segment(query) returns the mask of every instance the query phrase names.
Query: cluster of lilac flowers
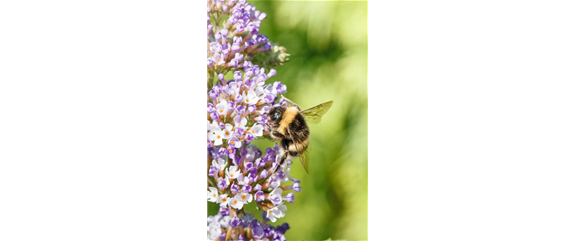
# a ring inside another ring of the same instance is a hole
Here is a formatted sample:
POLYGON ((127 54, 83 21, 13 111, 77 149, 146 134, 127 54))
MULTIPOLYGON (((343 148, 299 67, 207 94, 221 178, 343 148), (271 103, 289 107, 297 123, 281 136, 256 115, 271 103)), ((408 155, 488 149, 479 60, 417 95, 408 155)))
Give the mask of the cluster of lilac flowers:
POLYGON ((275 227, 269 224, 263 223, 254 218, 251 214, 248 213, 240 218, 236 216, 236 217, 225 216, 220 214, 208 217, 208 236, 209 240, 226 240, 226 236, 237 237, 233 240, 279 240, 283 241, 286 240, 284 234, 289 229, 289 225, 285 223, 279 226, 275 227))
POLYGON ((237 212, 242 209, 244 205, 252 202, 256 203, 257 207, 265 211, 264 216, 273 222, 284 216, 287 209, 285 202, 291 203, 295 201, 294 193, 289 191, 299 192, 301 190, 300 181, 289 176, 291 163, 289 160, 284 170, 272 171, 277 164, 277 156, 278 148, 276 145, 274 149, 268 148, 264 155, 256 146, 250 145, 240 150, 241 154, 237 158, 227 161, 226 154, 220 152, 225 152, 225 148, 208 148, 208 160, 211 160, 208 174, 210 181, 215 181, 216 186, 212 186, 213 182, 209 185, 207 194, 209 202, 218 203, 220 206, 219 213, 223 215, 227 215, 231 212, 237 212))
POLYGON ((208 46, 207 59, 207 63, 208 69, 220 74, 230 68, 241 68, 246 60, 250 59, 252 55, 262 51, 269 51, 272 46, 266 36, 259 34, 259 28, 262 20, 266 19, 266 14, 256 10, 253 5, 245 2, 245 0, 208 0, 207 35, 208 46))
POLYGON ((209 96, 207 105, 208 117, 208 147, 215 146, 221 146, 225 144, 230 146, 228 156, 233 159, 236 156, 234 150, 241 147, 243 140, 247 145, 255 138, 263 136, 268 119, 266 115, 269 111, 276 100, 278 95, 286 92, 286 86, 278 82, 265 85, 266 80, 277 72, 273 69, 266 74, 265 69, 246 61, 243 68, 243 72, 238 70, 234 72, 233 78, 226 80, 223 74, 218 74, 218 83, 214 85, 208 93, 209 96))
MULTIPOLYGON (((280 104, 280 95, 286 93, 286 86, 279 81, 269 82, 269 78, 277 74, 274 69, 267 70, 260 66, 273 61, 251 62, 253 54, 262 51, 272 51, 267 37, 259 34, 259 27, 266 14, 255 10, 254 6, 242 0, 208 0, 208 51, 207 55, 208 79, 207 118, 208 179, 207 196, 208 202, 219 204, 218 215, 208 217, 208 240, 285 240, 284 234, 289 227, 287 224, 275 227, 270 224, 285 216, 287 208, 286 203, 295 202, 294 193, 301 190, 300 181, 290 176, 291 161, 287 161, 283 167, 278 168, 281 152, 278 144, 263 151, 250 143, 254 140, 268 135, 268 114, 271 108, 280 104), (244 211, 244 206, 253 202, 257 209, 262 211, 262 222, 255 219, 253 215, 244 211)), ((273 55, 260 55, 264 57, 273 55)))

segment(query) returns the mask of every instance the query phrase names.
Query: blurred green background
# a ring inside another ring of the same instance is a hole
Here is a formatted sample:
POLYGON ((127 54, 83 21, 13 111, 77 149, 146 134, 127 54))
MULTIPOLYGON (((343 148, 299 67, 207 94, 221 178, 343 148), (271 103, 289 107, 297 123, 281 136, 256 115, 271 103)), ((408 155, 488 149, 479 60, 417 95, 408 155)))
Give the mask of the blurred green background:
MULTIPOLYGON (((262 23, 259 33, 267 35, 271 41, 287 48, 291 60, 282 66, 276 67, 277 75, 271 78, 269 82, 280 81, 287 85, 286 97, 299 104, 302 110, 329 100, 335 101, 332 108, 323 118, 321 123, 316 125, 310 124, 311 138, 309 155, 310 159, 310 171, 307 175, 297 159, 293 160, 292 176, 301 180, 302 191, 295 194, 295 203, 287 203, 288 210, 285 217, 278 220, 274 225, 288 222, 291 228, 286 234, 287 240, 324 240, 328 239, 367 240, 367 234, 367 98, 367 1, 251 1, 258 10, 267 13, 267 18, 262 23)), ((255 142, 261 148, 272 146, 272 142, 266 139, 260 139, 255 142)), ((246 207, 246 211, 254 212, 259 219, 261 211, 256 211, 254 202, 246 207)), ((217 204, 209 203, 209 215, 217 213, 217 204)))

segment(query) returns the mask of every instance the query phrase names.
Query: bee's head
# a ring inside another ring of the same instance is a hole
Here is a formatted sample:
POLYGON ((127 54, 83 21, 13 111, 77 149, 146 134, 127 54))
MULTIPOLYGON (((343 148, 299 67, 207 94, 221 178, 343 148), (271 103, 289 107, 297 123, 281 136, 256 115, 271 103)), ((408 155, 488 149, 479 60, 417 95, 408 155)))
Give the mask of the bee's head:
POLYGON ((285 110, 285 108, 281 106, 277 106, 279 107, 273 107, 268 114, 269 120, 270 120, 269 123, 271 127, 276 127, 280 124, 279 123, 281 120, 283 113, 285 110))

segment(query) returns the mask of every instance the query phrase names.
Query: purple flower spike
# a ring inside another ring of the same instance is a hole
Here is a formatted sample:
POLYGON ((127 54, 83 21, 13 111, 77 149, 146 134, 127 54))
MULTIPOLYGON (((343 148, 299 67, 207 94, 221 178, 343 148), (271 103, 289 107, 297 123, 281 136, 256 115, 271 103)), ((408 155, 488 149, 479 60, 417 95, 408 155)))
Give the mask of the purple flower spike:
POLYGON ((294 193, 282 193, 288 189, 297 191, 301 189, 298 181, 290 176, 289 167, 293 162, 286 162, 284 166, 286 171, 275 171, 272 166, 277 165, 277 154, 280 149, 279 143, 263 152, 251 143, 258 138, 262 138, 268 130, 269 120, 267 116, 273 106, 278 106, 281 94, 286 93, 286 86, 277 81, 268 79, 277 75, 277 71, 269 67, 284 63, 270 57, 281 59, 278 54, 288 55, 282 47, 272 49, 269 38, 263 33, 259 33, 262 22, 268 15, 257 10, 255 6, 243 0, 208 0, 207 15, 207 68, 208 72, 207 109, 208 185, 207 195, 208 201, 219 205, 219 212, 213 216, 208 216, 208 240, 285 240, 284 232, 289 228, 286 224, 274 227, 271 223, 284 216, 287 209, 286 204, 294 201, 294 193), (267 223, 262 223, 251 214, 245 212, 244 207, 252 202, 264 211, 264 219, 267 223), (274 51, 269 54, 256 54, 262 51, 274 51), (251 228, 251 235, 247 236, 247 228, 251 228), (223 21, 210 21, 215 19, 223 19, 223 21), (293 184, 287 183, 294 180, 293 184))

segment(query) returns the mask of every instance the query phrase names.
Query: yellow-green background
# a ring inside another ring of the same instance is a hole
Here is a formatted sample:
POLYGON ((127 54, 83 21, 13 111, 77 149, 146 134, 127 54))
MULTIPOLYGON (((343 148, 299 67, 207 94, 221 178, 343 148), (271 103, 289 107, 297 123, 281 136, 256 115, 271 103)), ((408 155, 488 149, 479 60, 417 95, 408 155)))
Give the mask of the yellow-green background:
POLYGON ((369 139, 369 240, 439 240, 443 241, 492 240, 535 240, 574 241, 574 3, 516 2, 368 2, 368 49, 369 139))
MULTIPOLYGON (((299 104, 304 109, 329 100, 334 100, 333 108, 323 117, 322 123, 316 125, 310 124, 311 136, 310 153, 310 173, 306 174, 297 158, 292 168, 292 176, 301 180, 302 191, 295 194, 295 203, 287 203, 288 210, 285 217, 278 220, 276 224, 287 222, 291 228, 286 234, 287 240, 324 240, 330 238, 334 239, 367 240, 367 234, 367 57, 367 1, 247 1, 255 5, 256 9, 268 14, 262 24, 259 32, 268 36, 271 41, 286 47, 291 55, 289 62, 282 66, 276 67, 277 75, 271 78, 269 82, 280 81, 287 85, 286 97, 299 104)), ((261 147, 271 146, 272 142, 265 138, 254 142, 261 147)), ((261 211, 256 211, 253 203, 246 207, 246 211, 254 212, 259 218, 261 211)), ((209 215, 217 213, 217 205, 209 203, 209 215)))

